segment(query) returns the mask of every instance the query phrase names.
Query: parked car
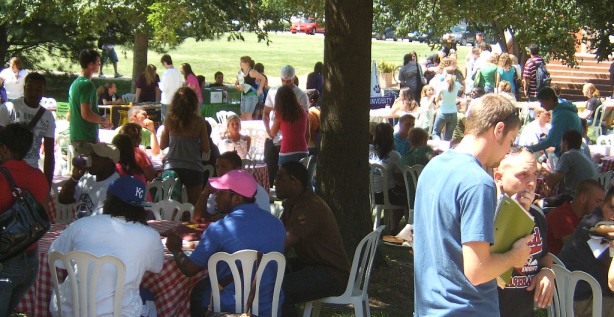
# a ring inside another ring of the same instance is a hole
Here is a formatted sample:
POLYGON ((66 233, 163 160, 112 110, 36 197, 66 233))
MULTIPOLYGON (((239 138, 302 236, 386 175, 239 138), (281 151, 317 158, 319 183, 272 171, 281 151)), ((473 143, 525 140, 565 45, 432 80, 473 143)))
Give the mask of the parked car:
POLYGON ((382 31, 384 32, 376 32, 372 33, 372 37, 378 40, 383 40, 392 39, 395 41, 397 41, 397 36, 396 38, 395 30, 391 27, 387 27, 382 31))
POLYGON ((413 41, 418 41, 421 43, 426 42, 428 41, 430 37, 429 35, 425 33, 421 33, 417 31, 412 31, 414 32, 409 32, 407 35, 407 37, 410 42, 413 41))
POLYGON ((325 33, 325 28, 321 25, 314 20, 316 19, 310 18, 306 18, 295 22, 294 21, 290 27, 290 30, 293 34, 302 32, 313 35, 317 33, 325 33))

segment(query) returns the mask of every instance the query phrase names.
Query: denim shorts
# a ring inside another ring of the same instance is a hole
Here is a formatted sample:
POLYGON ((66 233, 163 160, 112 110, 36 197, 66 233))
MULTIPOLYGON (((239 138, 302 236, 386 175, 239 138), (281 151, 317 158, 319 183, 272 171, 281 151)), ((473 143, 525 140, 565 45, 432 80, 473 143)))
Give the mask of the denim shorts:
POLYGON ((241 113, 253 113, 255 109, 258 102, 258 96, 255 94, 251 94, 249 95, 242 95, 240 109, 241 113))

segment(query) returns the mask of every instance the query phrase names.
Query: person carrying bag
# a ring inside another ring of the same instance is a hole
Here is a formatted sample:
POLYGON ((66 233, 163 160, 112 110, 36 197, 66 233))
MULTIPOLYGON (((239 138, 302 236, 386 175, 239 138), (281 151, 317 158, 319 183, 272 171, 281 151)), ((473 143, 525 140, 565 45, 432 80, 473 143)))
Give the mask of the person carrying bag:
POLYGON ((7 125, 0 133, 0 280, 8 282, 0 284, 0 316, 9 316, 33 283, 36 278, 39 264, 39 256, 36 242, 45 234, 50 227, 50 222, 45 208, 49 198, 49 186, 45 175, 38 169, 32 167, 23 159, 30 150, 33 140, 33 134, 27 125, 22 123, 13 123, 7 125))

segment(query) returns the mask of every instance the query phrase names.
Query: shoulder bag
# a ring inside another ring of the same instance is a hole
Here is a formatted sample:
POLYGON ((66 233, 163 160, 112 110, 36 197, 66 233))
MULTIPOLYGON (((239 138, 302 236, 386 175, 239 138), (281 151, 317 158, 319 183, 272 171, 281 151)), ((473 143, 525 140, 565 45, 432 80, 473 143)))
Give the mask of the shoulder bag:
MULTIPOLYGON (((256 316, 251 314, 251 308, 255 297, 256 285, 257 283, 255 275, 251 284, 250 290, 246 304, 244 313, 212 312, 213 302, 212 297, 209 304, 209 309, 205 313, 205 317, 249 317, 256 316)), ((259 252, 258 251, 254 272, 257 272, 262 259, 263 253, 259 252)), ((220 283, 220 289, 221 289, 233 281, 231 274, 230 278, 223 279, 220 283)))
POLYGON ((33 196, 28 190, 18 188, 15 184, 9 172, 4 167, 0 167, 0 171, 6 179, 15 198, 13 205, 3 212, 0 216, 0 262, 3 262, 18 254, 22 253, 33 244, 37 242, 50 228, 50 221, 45 209, 33 196))

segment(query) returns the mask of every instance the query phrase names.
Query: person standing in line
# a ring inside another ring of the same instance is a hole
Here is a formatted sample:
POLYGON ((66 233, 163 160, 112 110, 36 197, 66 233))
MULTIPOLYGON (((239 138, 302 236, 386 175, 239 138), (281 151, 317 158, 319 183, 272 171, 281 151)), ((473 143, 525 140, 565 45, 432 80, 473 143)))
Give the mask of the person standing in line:
POLYGON ((259 96, 263 95, 264 83, 266 82, 266 78, 260 73, 254 69, 255 63, 249 56, 242 56, 240 59, 240 63, 241 71, 238 76, 235 86, 236 89, 241 91, 241 120, 252 120, 252 115, 258 102, 259 96))
POLYGON ((495 278, 512 267, 522 267, 530 256, 529 242, 533 239, 533 234, 517 240, 510 251, 500 254, 490 253, 490 246, 494 241, 494 220, 496 205, 496 186, 493 179, 483 168, 496 167, 508 152, 521 125, 520 119, 515 114, 515 106, 504 97, 492 93, 479 99, 467 118, 464 138, 456 148, 439 155, 426 165, 418 181, 415 206, 414 263, 415 271, 415 316, 440 316, 450 314, 461 316, 499 316, 498 294, 495 278))
POLYGON ((25 78, 29 73, 23 68, 21 61, 18 57, 12 57, 9 61, 9 67, 4 69, 0 73, 0 87, 4 86, 8 100, 14 100, 20 98, 24 96, 24 92, 25 78))
POLYGON ((100 55, 95 49, 85 49, 80 52, 79 60, 81 68, 81 75, 76 78, 71 85, 69 91, 69 99, 70 121, 69 130, 71 143, 78 153, 84 143, 96 143, 99 141, 98 134, 99 124, 106 128, 111 128, 112 124, 108 117, 100 115, 97 102, 96 93, 96 88, 91 79, 93 75, 100 69, 100 55))
POLYGON ((171 56, 166 54, 161 57, 161 62, 164 68, 166 69, 163 74, 158 85, 161 92, 160 102, 161 104, 161 119, 163 123, 166 117, 167 109, 171 102, 175 93, 178 89, 182 87, 183 83, 183 79, 181 73, 175 68, 174 68, 171 56))
POLYGON ((160 98, 160 90, 158 84, 160 82, 160 78, 156 72, 156 67, 152 64, 148 64, 145 69, 145 70, 136 81, 135 103, 150 102, 159 102, 160 98))
POLYGON ((55 119, 50 111, 44 110, 46 109, 39 104, 45 92, 46 82, 44 75, 36 73, 31 73, 26 76, 25 83, 25 93, 24 97, 6 103, 0 106, 0 130, 10 123, 18 122, 25 123, 32 126, 32 131, 34 135, 33 145, 24 159, 28 164, 34 168, 38 168, 39 164, 41 144, 44 144, 44 158, 43 169, 49 184, 52 182, 55 164, 54 148, 55 140, 55 119), (35 118, 37 122, 33 122, 35 118))

